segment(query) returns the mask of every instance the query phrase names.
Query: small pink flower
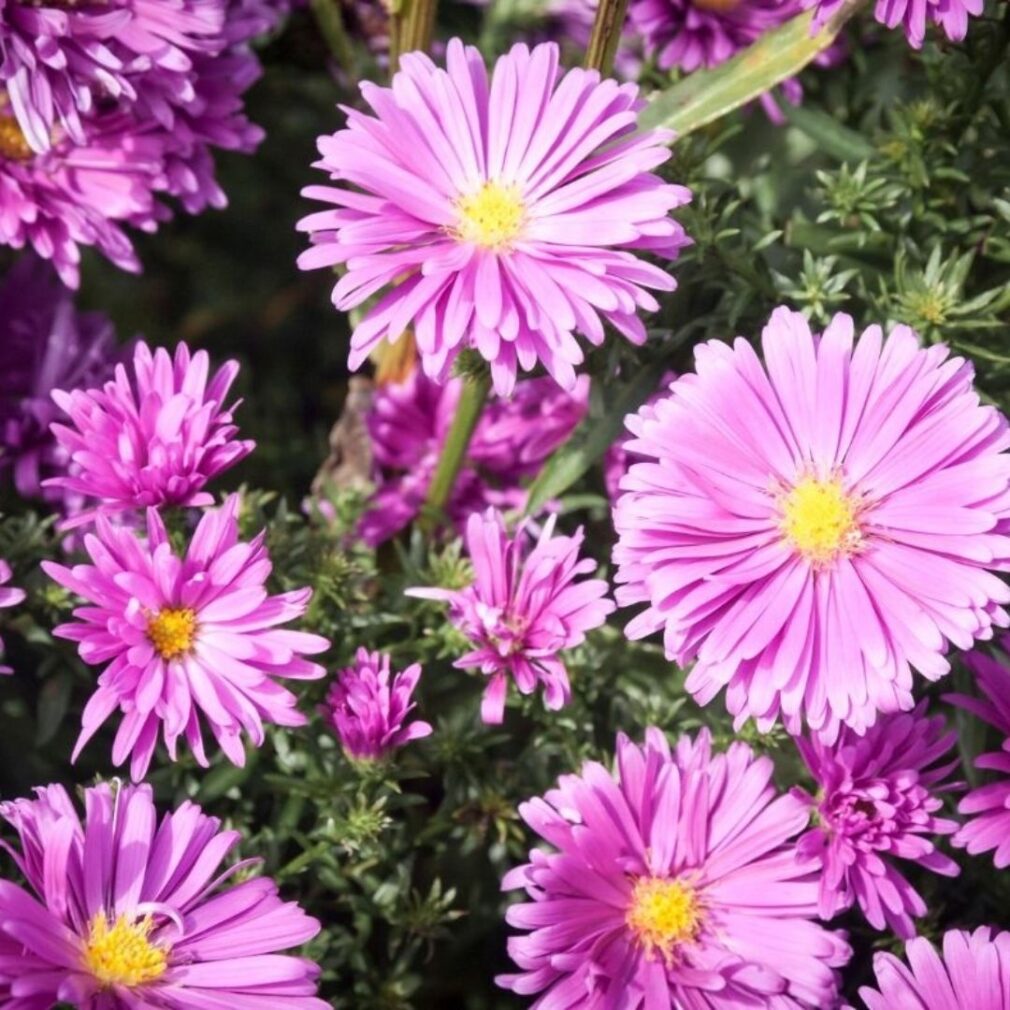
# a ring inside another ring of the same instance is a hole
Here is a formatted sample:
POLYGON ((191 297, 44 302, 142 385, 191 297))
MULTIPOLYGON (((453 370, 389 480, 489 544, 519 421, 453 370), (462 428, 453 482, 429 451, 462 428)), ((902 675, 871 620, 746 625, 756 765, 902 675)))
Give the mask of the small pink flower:
POLYGON ((358 648, 355 665, 339 671, 321 710, 322 715, 335 731, 345 752, 352 758, 368 760, 383 758, 410 741, 427 737, 432 733, 432 726, 424 721, 406 722, 408 716, 415 706, 411 698, 421 676, 421 665, 414 664, 394 676, 391 671, 389 655, 358 648))
POLYGON ((467 524, 465 542, 475 569, 475 582, 464 590, 432 589, 410 589, 408 595, 450 602, 450 620, 470 638, 476 648, 456 661, 455 666, 461 669, 477 668, 491 678, 484 694, 481 712, 484 723, 502 723, 509 677, 513 679, 521 693, 529 695, 542 685, 546 707, 553 710, 562 708, 571 697, 567 670, 558 653, 583 643, 586 632, 602 625, 615 606, 606 596, 608 584, 602 579, 575 580, 596 570, 594 559, 578 557, 584 536, 581 528, 572 536, 554 536, 555 516, 550 517, 528 555, 525 551, 526 523, 522 524, 513 539, 508 538, 501 514, 490 508, 484 515, 472 514, 467 524))
POLYGON ((938 851, 930 836, 954 834, 957 822, 938 816, 943 804, 940 794, 958 785, 947 780, 960 761, 949 754, 956 742, 955 733, 947 731, 943 717, 926 718, 924 702, 913 712, 884 716, 862 737, 846 727, 832 746, 816 738, 796 740, 800 751, 817 784, 816 797, 797 789, 793 793, 813 809, 816 825, 797 842, 800 855, 820 858, 824 867, 820 881, 820 916, 829 919, 857 903, 872 926, 879 930, 890 928, 905 940, 915 935, 913 917, 926 914, 926 903, 894 864, 903 859, 944 876, 954 877, 961 871, 954 861, 938 851))
POLYGON ((247 876, 253 860, 220 866, 241 839, 238 831, 222 831, 220 822, 187 800, 159 820, 149 785, 103 784, 85 789, 83 822, 62 784, 37 789, 35 799, 20 799, 0 805, 0 814, 19 835, 16 846, 7 846, 27 884, 0 881, 0 1005, 13 1010, 48 1010, 58 1005, 83 1010, 207 1010, 226 1007, 235 1010, 282 1006, 287 1010, 328 1010, 330 1005, 315 996, 319 967, 305 958, 279 953, 302 945, 318 933, 321 925, 293 902, 284 902, 270 878, 247 876))
MULTIPOLYGON (((977 650, 964 656, 965 663, 975 675, 983 697, 975 697, 958 694, 946 695, 944 699, 974 714, 996 729, 1003 737, 1001 749, 981 755, 974 761, 977 768, 994 773, 992 780, 970 791, 961 801, 958 812, 969 818, 954 838, 954 844, 963 847, 972 855, 993 851, 995 866, 1000 870, 1010 865, 1010 668, 1004 658, 996 659, 977 650)), ((1000 644, 1005 652, 1010 645, 1010 636, 1005 636, 1000 644)))
MULTIPOLYGON (((15 606, 25 600, 25 592, 18 588, 4 586, 10 580, 12 573, 10 567, 5 561, 0 560, 0 608, 7 608, 15 606)), ((0 665, 0 674, 8 674, 12 672, 9 667, 0 665)), ((0 639, 0 653, 3 648, 3 643, 0 639)))
POLYGON ((98 506, 71 517, 64 525, 68 528, 93 520, 96 514, 170 505, 206 506, 214 500, 203 488, 213 478, 252 452, 255 442, 237 439, 232 415, 238 404, 225 402, 238 370, 237 362, 229 361, 209 379, 209 357, 201 350, 192 355, 184 342, 179 344, 172 359, 163 347, 153 351, 141 341, 135 349, 131 371, 121 364, 116 367, 114 378, 100 388, 52 392, 53 400, 68 414, 71 425, 55 423, 50 428, 76 468, 71 474, 46 480, 43 484, 98 499, 98 506))
POLYGON ((224 753, 235 765, 244 765, 243 732, 259 747, 264 742, 264 722, 285 726, 303 726, 307 720, 296 708, 297 698, 277 681, 282 678, 317 679, 325 675, 322 667, 302 657, 326 650, 329 641, 317 635, 278 627, 304 614, 312 591, 302 589, 271 596, 263 586, 272 568, 262 533, 248 543, 238 541, 238 496, 233 494, 221 508, 204 512, 183 558, 174 553, 161 518, 153 508, 147 512, 147 540, 98 516, 96 531, 85 536, 83 544, 94 563, 70 567, 43 561, 42 568, 59 584, 81 596, 89 604, 74 610, 75 621, 56 627, 55 635, 77 642, 81 659, 92 665, 107 664, 85 709, 74 757, 117 708, 123 715, 113 746, 112 761, 119 766, 132 754, 131 773, 135 781, 145 775, 160 734, 173 761, 179 738, 184 736, 200 766, 208 765, 200 722, 205 719, 224 753))

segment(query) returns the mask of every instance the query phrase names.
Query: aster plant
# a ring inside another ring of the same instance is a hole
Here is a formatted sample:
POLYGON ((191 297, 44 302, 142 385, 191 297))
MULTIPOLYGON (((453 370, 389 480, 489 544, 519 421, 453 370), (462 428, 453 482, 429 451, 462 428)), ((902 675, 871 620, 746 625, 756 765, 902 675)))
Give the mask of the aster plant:
POLYGON ((279 953, 300 946, 317 934, 321 925, 295 903, 283 901, 270 878, 233 879, 236 869, 248 869, 256 859, 223 871, 220 866, 242 837, 189 801, 159 818, 149 786, 102 785, 86 789, 84 821, 61 784, 38 788, 35 798, 4 802, 0 814, 18 835, 18 845, 7 848, 26 884, 0 879, 0 998, 6 1006, 38 1010, 61 1004, 80 1010, 122 1010, 147 1005, 179 1010, 226 1004, 238 1010, 253 1010, 267 1000, 280 1000, 292 1010, 326 1010, 328 1004, 315 996, 319 968, 305 958, 279 953))
POLYGON ((264 724, 303 726, 307 718, 296 708, 297 697, 279 683, 280 679, 318 679, 324 675, 323 667, 303 657, 324 652, 330 643, 319 635, 279 627, 304 615, 312 591, 306 588, 271 596, 263 586, 272 566, 261 534, 246 544, 238 536, 239 497, 233 494, 221 508, 205 511, 183 556, 174 553, 164 523, 155 509, 148 509, 146 539, 99 516, 95 532, 83 539, 92 563, 70 567, 47 561, 43 566, 48 576, 87 602, 74 611, 75 620, 57 627, 53 633, 76 643, 85 663, 106 666, 85 709, 74 758, 117 708, 122 714, 111 757, 117 767, 129 758, 133 780, 143 779, 161 738, 175 760, 179 738, 184 739, 200 765, 208 765, 203 736, 204 722, 223 751, 236 766, 245 764, 244 733, 259 747, 264 742, 264 724))

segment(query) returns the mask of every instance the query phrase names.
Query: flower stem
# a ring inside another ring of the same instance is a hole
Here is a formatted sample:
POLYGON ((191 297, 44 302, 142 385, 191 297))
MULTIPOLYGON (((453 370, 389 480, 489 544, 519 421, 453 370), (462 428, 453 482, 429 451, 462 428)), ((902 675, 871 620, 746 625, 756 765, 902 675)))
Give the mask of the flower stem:
POLYGON ((392 73, 398 69, 400 55, 404 53, 419 50, 427 50, 430 45, 435 24, 438 0, 394 0, 391 6, 390 29, 390 68, 392 73))
POLYGON ((466 376, 454 418, 437 464, 419 520, 420 527, 426 532, 431 532, 444 517, 444 512, 458 474, 463 463, 472 436, 480 417, 490 389, 490 375, 484 372, 466 376))
POLYGON ((311 0, 310 5, 321 33, 332 55, 349 78, 352 86, 356 84, 354 78, 355 62, 353 48, 347 34, 340 9, 337 0, 311 0))
POLYGON ((584 66, 588 69, 596 69, 605 77, 611 73, 625 20, 628 0, 599 0, 591 35, 585 55, 584 66))

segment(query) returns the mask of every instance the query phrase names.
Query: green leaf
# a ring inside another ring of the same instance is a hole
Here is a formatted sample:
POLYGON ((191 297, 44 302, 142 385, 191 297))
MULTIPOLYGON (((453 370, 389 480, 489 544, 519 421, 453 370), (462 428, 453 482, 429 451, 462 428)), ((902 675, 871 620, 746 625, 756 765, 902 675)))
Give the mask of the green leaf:
POLYGON ((625 416, 634 411, 658 388, 662 375, 670 368, 667 362, 659 361, 643 366, 616 394, 601 416, 587 418, 573 434, 570 440, 551 456, 530 487, 526 510, 526 514, 535 514, 549 501, 560 496, 587 472, 592 465, 599 460, 623 431, 625 416))
POLYGON ((660 127, 671 129, 681 137, 718 119, 737 108, 748 103, 799 72, 831 45, 842 26, 862 5, 865 0, 847 0, 817 34, 811 35, 812 12, 805 12, 763 36, 746 50, 715 68, 695 72, 673 86, 658 93, 641 113, 640 126, 644 129, 660 127))
POLYGON ((837 160, 844 162, 858 162, 868 160, 875 154, 875 147, 859 133, 843 125, 830 115, 822 111, 800 105, 795 106, 786 101, 779 100, 778 105, 789 123, 799 129, 817 144, 819 148, 837 160))

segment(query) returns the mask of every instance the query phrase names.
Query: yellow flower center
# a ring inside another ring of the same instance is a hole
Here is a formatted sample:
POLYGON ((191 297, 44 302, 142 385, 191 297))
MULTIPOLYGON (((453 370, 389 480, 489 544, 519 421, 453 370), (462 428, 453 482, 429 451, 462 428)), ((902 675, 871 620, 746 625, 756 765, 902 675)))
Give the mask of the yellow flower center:
POLYGON ((134 921, 122 914, 110 925, 104 912, 100 912, 92 919, 84 951, 85 968, 104 989, 115 985, 134 987, 157 980, 167 969, 167 950, 150 942, 149 938, 153 923, 150 916, 134 921))
POLYGON ((857 508, 853 498, 845 493, 838 479, 823 481, 812 478, 804 478, 785 497, 782 507, 781 528, 788 540, 799 553, 812 562, 820 564, 830 562, 840 554, 851 554, 861 546, 862 538, 857 516, 857 508))
POLYGON ((165 608, 149 619, 147 627, 147 635, 161 657, 167 660, 177 659, 192 649, 196 635, 197 628, 196 613, 190 608, 165 608))
POLYGON ((0 111, 0 157, 10 160, 23 161, 31 159, 35 153, 28 143, 16 119, 10 114, 0 111))
POLYGON ((658 878, 642 877, 634 884, 632 903, 626 918, 627 924, 650 956, 658 953, 669 961, 678 945, 695 937, 701 925, 701 909, 695 891, 680 881, 658 878))
POLYGON ((525 219, 525 207, 518 187, 514 185, 503 185, 495 181, 487 181, 476 193, 461 197, 455 202, 459 217, 454 234, 459 240, 470 242, 485 248, 498 250, 509 245, 520 235, 525 219))

